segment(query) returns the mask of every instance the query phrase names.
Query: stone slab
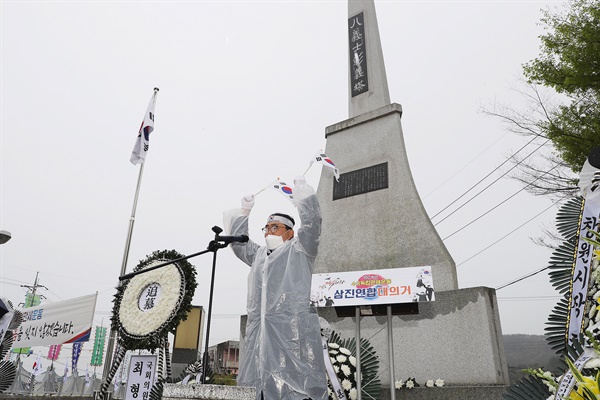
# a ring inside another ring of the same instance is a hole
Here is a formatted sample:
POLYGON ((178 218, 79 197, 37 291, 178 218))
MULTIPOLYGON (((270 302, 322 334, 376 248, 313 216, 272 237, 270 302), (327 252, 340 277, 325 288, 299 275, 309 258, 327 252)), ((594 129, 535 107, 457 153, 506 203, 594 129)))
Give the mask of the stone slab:
POLYGON ((256 396, 256 392, 255 388, 247 387, 212 385, 197 385, 193 384, 187 385, 169 384, 165 384, 162 399, 167 400, 195 399, 196 400, 255 400, 256 396))
MULTIPOLYGON (((508 387, 504 385, 496 386, 464 386, 433 388, 420 387, 411 389, 403 389, 395 390, 395 399, 398 400, 453 400, 502 400, 502 397, 508 387)), ((390 389, 382 391, 379 400, 391 400, 390 389)))

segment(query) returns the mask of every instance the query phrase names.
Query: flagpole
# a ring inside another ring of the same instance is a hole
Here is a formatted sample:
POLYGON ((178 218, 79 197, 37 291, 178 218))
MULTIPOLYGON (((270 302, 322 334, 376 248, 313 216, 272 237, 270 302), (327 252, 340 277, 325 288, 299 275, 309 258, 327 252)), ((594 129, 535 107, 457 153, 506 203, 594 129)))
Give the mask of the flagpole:
POLYGON ((280 177, 279 179, 278 177, 276 181, 273 181, 266 186, 262 189, 258 191, 258 192, 254 194, 256 196, 271 186, 276 182, 279 181, 280 177))
MULTIPOLYGON (((143 161, 140 165, 138 178, 132 211, 130 219, 128 232, 123 257, 121 267, 120 276, 125 275, 127 264, 135 217, 143 173, 145 163, 143 161)), ((113 352, 117 335, 117 331, 111 328, 107 345, 103 371, 103 380, 108 376, 111 368, 113 352)), ((121 280, 119 284, 121 284, 121 280)))

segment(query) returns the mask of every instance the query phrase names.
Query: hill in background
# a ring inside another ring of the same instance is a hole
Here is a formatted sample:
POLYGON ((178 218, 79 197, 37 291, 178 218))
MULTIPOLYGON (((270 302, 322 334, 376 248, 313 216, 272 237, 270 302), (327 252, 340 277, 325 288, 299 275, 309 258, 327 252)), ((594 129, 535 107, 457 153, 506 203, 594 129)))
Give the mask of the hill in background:
POLYGON ((509 376, 511 385, 517 382, 528 374, 523 373, 521 369, 534 368, 541 368, 546 371, 551 371, 556 374, 560 365, 560 359, 551 348, 547 342, 544 335, 535 335, 513 334, 511 335, 503 335, 506 358, 508 365, 509 376))

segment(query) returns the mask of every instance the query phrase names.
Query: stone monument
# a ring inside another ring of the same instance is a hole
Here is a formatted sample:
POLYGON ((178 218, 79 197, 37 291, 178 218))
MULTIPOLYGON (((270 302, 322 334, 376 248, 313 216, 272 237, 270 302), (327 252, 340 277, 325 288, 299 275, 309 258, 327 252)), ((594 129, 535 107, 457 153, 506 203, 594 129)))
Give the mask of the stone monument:
MULTIPOLYGON (((326 128, 326 153, 336 164, 341 173, 339 182, 334 179, 330 170, 324 167, 317 192, 323 216, 322 235, 314 273, 357 271, 405 267, 431 266, 435 291, 435 301, 419 303, 417 313, 392 316, 394 366, 396 379, 416 378, 421 384, 430 379, 444 379, 447 387, 404 389, 397 397, 403 399, 457 399, 466 400, 499 399, 509 383, 495 291, 484 287, 459 289, 455 264, 426 213, 415 186, 406 154, 401 124, 402 108, 398 103, 391 104, 373 0, 350 0, 348 25, 349 119, 326 128)), ((378 400, 396 398, 389 389, 393 382, 388 373, 388 339, 385 334, 388 318, 384 316, 360 316, 361 337, 369 340, 380 358, 380 377, 383 389, 378 400)), ((254 398, 254 388, 233 388, 198 385, 188 387, 166 384, 163 396, 164 400, 187 399, 218 399, 229 400, 254 398)), ((319 312, 342 337, 351 338, 355 336, 356 318, 339 315, 334 307, 319 308, 319 312)), ((243 347, 246 318, 242 316, 240 343, 243 347)))
MULTIPOLYGON (((435 291, 435 302, 419 303, 418 314, 392 316, 395 378, 404 380, 410 376, 422 383, 429 379, 443 379, 450 387, 442 388, 446 394, 434 398, 489 399, 499 398, 509 382, 496 299, 495 290, 483 287, 459 290, 455 264, 426 213, 415 186, 406 154, 401 123, 402 107, 390 99, 374 4, 373 0, 350 0, 348 24, 349 118, 326 128, 326 153, 335 163, 341 174, 337 182, 329 169, 323 168, 317 192, 323 215, 322 235, 314 273, 325 273, 408 267, 431 266, 435 291)), ((369 339, 379 355, 381 368, 387 371, 388 355, 388 342, 385 334, 386 316, 365 316, 360 318, 361 337, 369 339)), ((338 316, 334 307, 319 308, 319 314, 331 324, 331 328, 347 338, 355 335, 356 317, 338 316)), ((402 398, 429 398, 437 388, 403 392, 402 398)), ((383 390, 382 399, 390 395, 391 377, 385 373, 380 373, 383 390)))

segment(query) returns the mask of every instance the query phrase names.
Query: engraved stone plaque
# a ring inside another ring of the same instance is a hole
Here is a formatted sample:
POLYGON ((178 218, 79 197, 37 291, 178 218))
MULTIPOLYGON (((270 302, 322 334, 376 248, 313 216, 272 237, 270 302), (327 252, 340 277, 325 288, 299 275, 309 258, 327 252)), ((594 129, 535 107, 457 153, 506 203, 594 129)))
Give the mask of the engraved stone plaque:
POLYGON ((363 12, 349 18, 348 23, 350 66, 350 75, 351 93, 352 97, 356 96, 363 93, 368 92, 367 57, 366 48, 364 16, 363 12))
POLYGON ((333 200, 341 199, 369 192, 388 188, 388 162, 341 174, 338 182, 334 180, 333 185, 333 200))

